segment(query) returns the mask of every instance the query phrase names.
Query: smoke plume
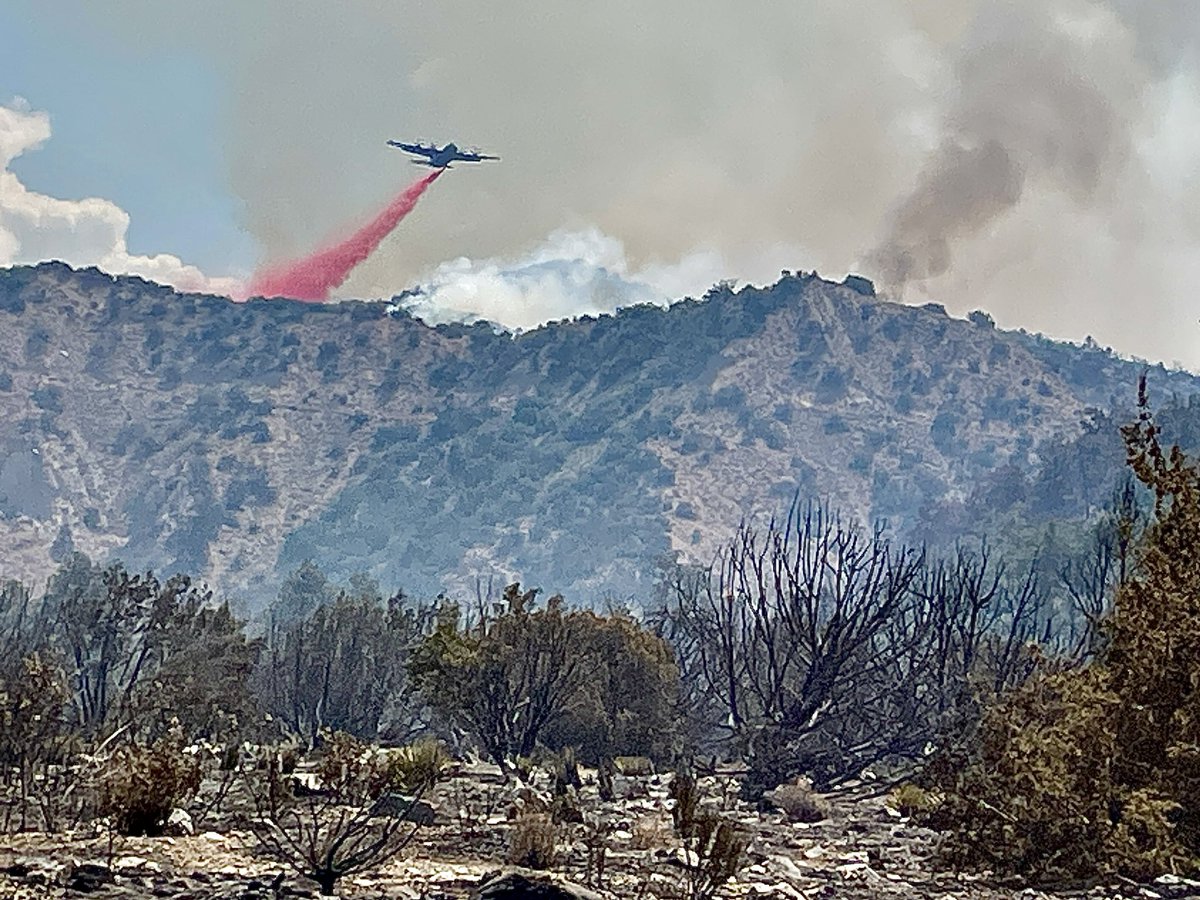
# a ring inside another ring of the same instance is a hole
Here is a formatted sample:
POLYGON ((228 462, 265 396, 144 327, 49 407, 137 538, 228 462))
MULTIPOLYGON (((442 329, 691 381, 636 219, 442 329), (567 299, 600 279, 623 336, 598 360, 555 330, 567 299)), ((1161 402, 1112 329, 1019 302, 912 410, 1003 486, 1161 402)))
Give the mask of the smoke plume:
POLYGON ((275 266, 258 273, 252 278, 244 293, 249 296, 282 297, 306 301, 322 302, 328 299, 331 291, 342 284, 357 265, 364 261, 413 209, 427 188, 441 175, 443 170, 438 169, 418 180, 397 196, 378 215, 346 237, 297 261, 275 266))
POLYGON ((1094 9, 1087 20, 1081 5, 1074 18, 1063 17, 1063 5, 1016 2, 983 10, 954 61, 954 86, 951 101, 942 118, 940 143, 912 186, 889 217, 890 227, 882 244, 870 256, 871 268, 888 286, 901 290, 909 281, 934 279, 953 269, 955 246, 980 234, 1020 202, 1028 184, 1036 180, 1040 189, 1060 192, 1085 209, 1111 193, 1130 157, 1132 133, 1126 117, 1133 114, 1145 79, 1137 72, 1116 21, 1094 9))
MULTIPOLYGON (((440 183, 438 203, 421 206, 402 242, 366 260, 335 293, 342 296, 391 296, 466 257, 466 279, 496 261, 518 261, 556 232, 598 232, 622 243, 630 272, 676 266, 700 253, 724 261, 722 276, 764 282, 784 267, 874 276, 914 303, 934 298, 956 313, 987 308, 1000 324, 1079 339, 1088 334, 1123 351, 1200 366, 1192 287, 1200 276, 1200 169, 1197 58, 1200 6, 1192 0, 842 0, 675 0, 586 3, 344 0, 340 3, 214 0, 201 14, 180 4, 116 0, 80 6, 100 40, 160 43, 206 60, 227 83, 229 178, 266 260, 292 259, 317 243, 329 222, 345 221, 383 194, 401 159, 383 143, 388 137, 476 143, 504 161, 440 183)), ((462 298, 467 290, 444 282, 441 297, 462 298)))

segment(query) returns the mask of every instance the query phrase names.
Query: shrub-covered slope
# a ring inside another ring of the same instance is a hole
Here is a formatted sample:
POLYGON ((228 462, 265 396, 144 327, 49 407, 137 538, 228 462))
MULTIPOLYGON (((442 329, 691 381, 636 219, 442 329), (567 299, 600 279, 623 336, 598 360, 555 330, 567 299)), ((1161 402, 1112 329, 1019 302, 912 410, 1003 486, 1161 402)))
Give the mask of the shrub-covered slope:
MULTIPOLYGON (((377 302, 323 306, 181 295, 144 281, 47 264, 0 271, 0 575, 40 582, 67 550, 205 576, 223 592, 257 599, 272 592, 281 572, 311 557, 336 577, 359 571, 420 591, 468 586, 476 575, 520 578, 586 599, 640 591, 655 559, 675 549, 705 558, 743 515, 776 507, 798 490, 910 529, 929 508, 967 498, 984 476, 1010 463, 1026 465, 1038 445, 1075 439, 1090 408, 1126 406, 1141 367, 1093 346, 1077 346, 995 329, 985 315, 953 319, 938 307, 907 308, 808 275, 788 276, 769 289, 713 290, 705 299, 550 325, 515 337, 483 324, 432 327, 377 302)), ((1191 395, 1200 382, 1186 373, 1156 371, 1150 381, 1156 391, 1191 395)))

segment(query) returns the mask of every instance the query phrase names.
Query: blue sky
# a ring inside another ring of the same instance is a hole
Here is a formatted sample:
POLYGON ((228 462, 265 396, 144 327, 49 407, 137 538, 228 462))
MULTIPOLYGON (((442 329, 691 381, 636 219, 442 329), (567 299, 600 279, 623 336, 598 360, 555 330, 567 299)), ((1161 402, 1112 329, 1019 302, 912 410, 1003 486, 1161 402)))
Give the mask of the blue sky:
POLYGON ((209 272, 221 274, 249 271, 255 262, 255 242, 238 227, 238 199, 231 193, 222 138, 221 104, 231 87, 201 53, 149 40, 112 39, 102 18, 88 14, 82 5, 6 0, 0 13, 0 103, 23 96, 33 109, 49 112, 53 134, 48 142, 18 158, 10 167, 29 189, 68 199, 98 196, 114 201, 131 215, 128 242, 131 253, 171 253, 209 272))

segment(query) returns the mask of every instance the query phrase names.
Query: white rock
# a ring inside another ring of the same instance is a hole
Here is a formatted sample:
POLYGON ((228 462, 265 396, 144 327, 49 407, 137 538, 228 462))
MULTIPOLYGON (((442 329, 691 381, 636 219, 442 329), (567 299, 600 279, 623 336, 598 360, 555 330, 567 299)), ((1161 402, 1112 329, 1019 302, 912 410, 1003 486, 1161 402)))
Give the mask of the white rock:
POLYGON ((835 871, 843 878, 858 880, 862 879, 877 880, 881 877, 868 864, 860 862, 852 862, 837 866, 835 871))
POLYGON ((773 856, 770 861, 774 867, 787 878, 798 880, 806 877, 804 872, 791 858, 784 856, 773 856))
POLYGON ((170 835, 182 836, 187 835, 193 835, 195 831, 193 820, 188 812, 182 809, 177 808, 172 810, 167 820, 165 827, 165 832, 170 835))
POLYGON ((112 862, 112 870, 118 871, 140 870, 157 872, 161 871, 161 867, 158 863, 152 862, 142 857, 131 855, 119 857, 112 862))
POLYGON ((756 892, 765 896, 774 897, 782 897, 795 898, 795 900, 803 900, 805 895, 789 884, 785 882, 779 882, 772 884, 758 883, 752 886, 756 892))

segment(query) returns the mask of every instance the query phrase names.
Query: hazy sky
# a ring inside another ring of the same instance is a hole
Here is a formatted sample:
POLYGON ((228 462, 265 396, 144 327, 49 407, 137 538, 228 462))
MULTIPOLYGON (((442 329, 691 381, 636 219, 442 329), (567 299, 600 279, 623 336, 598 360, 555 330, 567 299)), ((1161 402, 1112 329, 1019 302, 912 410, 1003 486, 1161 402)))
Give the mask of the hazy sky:
POLYGON ((11 160, 0 184, 0 264, 25 261, 65 245, 73 256, 197 286, 200 275, 245 277, 258 261, 294 257, 376 211, 417 173, 386 138, 453 140, 501 154, 502 163, 452 170, 340 292, 344 296, 389 296, 417 283, 428 286, 420 311, 432 318, 478 314, 517 326, 632 301, 698 293, 717 278, 771 281, 781 267, 870 274, 906 301, 942 301, 953 312, 987 308, 1001 324, 1077 339, 1089 334, 1119 350, 1200 369, 1200 325, 1194 286, 1200 273, 1200 83, 1197 69, 1200 5, 1189 0, 1013 0, 956 3, 937 0, 558 2, 297 2, 5 1, 0 9, 0 103, 9 107, 0 157, 11 160), (111 202, 88 210, 59 203, 88 197, 111 202))

